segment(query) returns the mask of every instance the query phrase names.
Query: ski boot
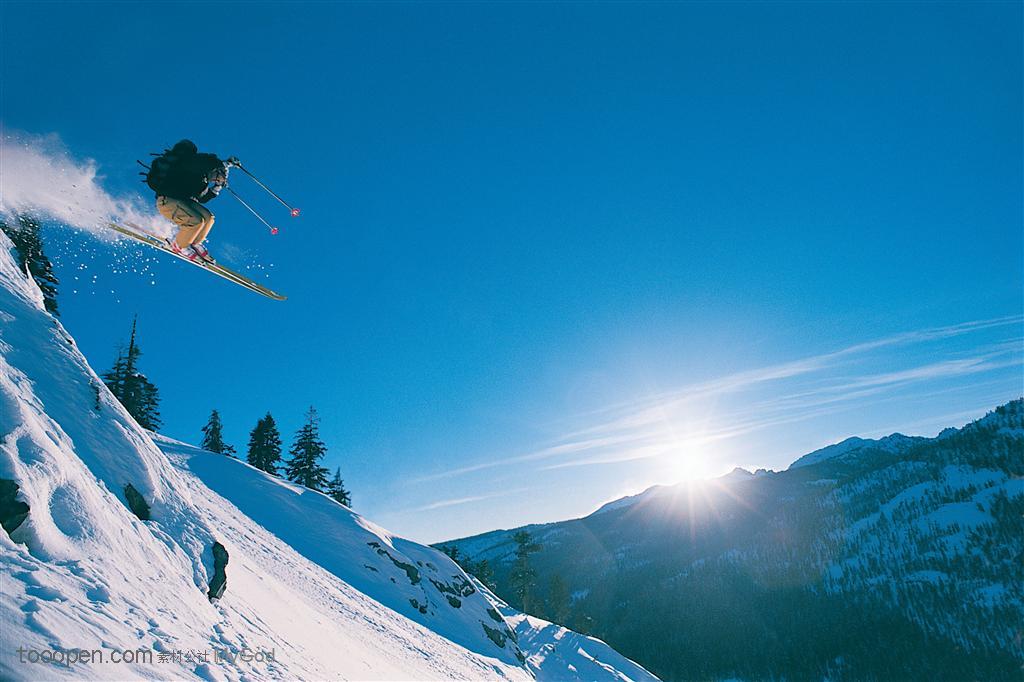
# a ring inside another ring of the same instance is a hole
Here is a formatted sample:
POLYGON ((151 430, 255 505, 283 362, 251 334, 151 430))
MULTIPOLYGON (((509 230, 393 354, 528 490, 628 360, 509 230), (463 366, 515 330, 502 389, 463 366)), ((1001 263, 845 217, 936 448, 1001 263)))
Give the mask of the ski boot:
POLYGON ((190 247, 200 261, 210 264, 215 264, 216 262, 205 247, 199 243, 193 243, 190 247))
POLYGON ((166 238, 164 241, 169 249, 174 253, 188 260, 195 262, 201 260, 199 255, 192 245, 184 247, 179 246, 174 238, 166 238))

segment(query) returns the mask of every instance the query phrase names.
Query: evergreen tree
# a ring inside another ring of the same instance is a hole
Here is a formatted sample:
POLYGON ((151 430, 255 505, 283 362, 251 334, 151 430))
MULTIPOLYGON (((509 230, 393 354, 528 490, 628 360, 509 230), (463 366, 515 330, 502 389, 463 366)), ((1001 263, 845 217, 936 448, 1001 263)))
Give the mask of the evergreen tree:
POLYGON ((132 329, 127 351, 121 350, 113 367, 101 376, 111 392, 143 428, 156 431, 161 424, 159 409, 159 394, 157 389, 138 368, 138 360, 142 353, 136 341, 137 317, 133 322, 132 329))
POLYGON ((478 579, 482 584, 493 591, 497 588, 495 573, 493 569, 486 558, 474 563, 473 563, 468 572, 478 579))
POLYGON ((459 550, 457 546, 451 545, 442 545, 437 548, 439 549, 450 558, 457 563, 461 564, 461 555, 459 550))
POLYGON ((546 610, 548 618, 554 622, 560 624, 565 624, 568 620, 571 601, 569 590, 567 584, 560 574, 554 573, 549 580, 546 610))
POLYGON ((325 490, 328 483, 328 470, 319 464, 326 452, 326 446, 319 438, 319 418, 315 409, 311 406, 306 416, 306 422, 296 434, 295 440, 290 450, 291 458, 286 465, 286 475, 289 480, 315 490, 325 490))
POLYGON ((349 492, 344 486, 340 473, 340 467, 336 469, 334 477, 328 483, 325 492, 336 501, 346 506, 351 506, 351 497, 349 492))
POLYGON ((495 574, 487 559, 483 559, 478 562, 472 561, 469 557, 462 554, 456 545, 439 545, 437 548, 458 564, 466 573, 471 575, 478 579, 482 584, 492 590, 496 590, 496 585, 495 574))
POLYGON ((218 411, 215 408, 211 413, 210 417, 206 425, 202 428, 203 438, 201 444, 202 448, 211 452, 233 456, 235 453, 233 446, 227 444, 223 439, 222 431, 223 425, 218 411))
POLYGON ((261 418, 251 432, 248 448, 247 460, 249 464, 273 475, 278 475, 278 467, 280 462, 282 441, 274 419, 268 411, 265 417, 261 418))
POLYGON ((12 226, 0 219, 0 229, 13 241, 18 257, 18 265, 23 270, 27 270, 43 293, 45 310, 59 317, 56 297, 59 280, 53 272, 52 264, 44 252, 40 232, 40 222, 28 216, 18 215, 17 220, 18 226, 12 226))
POLYGON ((107 371, 100 376, 112 394, 124 405, 123 394, 124 396, 124 386, 126 378, 126 363, 123 346, 119 346, 117 358, 113 366, 107 371))
POLYGON ((542 547, 533 541, 529 531, 522 530, 514 534, 512 538, 516 544, 514 565, 510 577, 510 582, 514 595, 523 611, 527 611, 531 600, 533 584, 537 574, 530 564, 530 555, 539 551, 542 547))

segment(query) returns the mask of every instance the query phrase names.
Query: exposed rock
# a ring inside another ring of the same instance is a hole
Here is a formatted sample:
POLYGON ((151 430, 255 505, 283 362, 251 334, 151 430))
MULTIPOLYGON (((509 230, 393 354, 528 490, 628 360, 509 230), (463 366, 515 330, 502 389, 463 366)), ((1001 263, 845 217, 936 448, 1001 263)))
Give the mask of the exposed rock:
POLYGON ((505 634, 494 628, 489 627, 487 624, 481 623, 484 630, 489 639, 495 643, 500 648, 504 648, 507 638, 505 634))
POLYGON ((407 563, 395 558, 377 542, 374 541, 366 543, 372 548, 381 556, 385 556, 406 573, 412 585, 418 585, 421 579, 419 570, 411 564, 407 563))
POLYGON ((214 574, 209 584, 208 596, 210 600, 218 599, 222 596, 226 589, 226 574, 225 569, 229 559, 227 549, 219 542, 214 542, 212 550, 214 561, 214 574))
POLYGON ((125 485, 124 494, 130 510, 141 520, 145 521, 151 519, 150 507, 141 494, 129 483, 125 485))
POLYGON ((13 480, 5 479, 0 479, 0 524, 9 535, 15 531, 24 521, 27 517, 30 509, 29 505, 23 501, 16 499, 19 487, 13 480))
POLYGON ((475 590, 466 578, 462 576, 453 576, 454 585, 431 578, 430 581, 446 598, 449 604, 454 608, 460 608, 462 604, 460 597, 468 597, 475 593, 475 590))

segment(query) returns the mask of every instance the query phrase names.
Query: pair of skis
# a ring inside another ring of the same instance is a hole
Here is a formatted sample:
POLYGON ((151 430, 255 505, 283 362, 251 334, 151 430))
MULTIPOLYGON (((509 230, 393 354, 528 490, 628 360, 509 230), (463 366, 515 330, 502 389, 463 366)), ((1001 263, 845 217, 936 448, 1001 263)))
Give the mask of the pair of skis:
POLYGON ((114 223, 109 223, 109 227, 121 234, 144 244, 165 252, 186 262, 201 268, 249 290, 274 300, 283 301, 286 297, 260 284, 245 276, 217 263, 211 263, 200 260, 192 260, 172 250, 164 239, 134 225, 130 228, 114 223))
MULTIPOLYGON (((109 227, 121 234, 144 244, 165 252, 173 256, 210 272, 249 290, 274 300, 284 301, 286 297, 265 287, 243 275, 219 264, 190 259, 172 250, 164 239, 136 225, 123 226, 116 223, 109 223, 109 227)), ((239 163, 233 165, 241 170, 289 210, 291 217, 298 217, 301 210, 290 205, 239 163)), ((270 230, 271 234, 277 235, 278 230, 228 186, 226 188, 235 198, 270 230)))

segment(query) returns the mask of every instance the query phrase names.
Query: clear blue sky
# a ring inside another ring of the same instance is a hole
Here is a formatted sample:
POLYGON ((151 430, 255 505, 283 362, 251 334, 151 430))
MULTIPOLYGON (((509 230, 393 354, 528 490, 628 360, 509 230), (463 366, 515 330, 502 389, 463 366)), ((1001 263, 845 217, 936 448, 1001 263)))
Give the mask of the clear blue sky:
POLYGON ((1021 394, 1022 232, 1021 3, 380 3, 3 3, 2 7, 0 119, 8 130, 57 134, 76 158, 95 158, 109 193, 144 193, 133 161, 187 136, 211 152, 237 155, 304 211, 297 221, 282 215, 242 176, 233 185, 283 224, 273 238, 227 197, 219 199, 211 249, 241 266, 263 263, 286 303, 271 303, 179 263, 130 255, 126 271, 124 252, 84 236, 57 232, 49 246, 60 265, 62 319, 98 370, 107 368, 137 312, 146 371, 162 391, 166 433, 193 442, 212 407, 222 411, 229 438, 241 450, 256 419, 271 409, 289 440, 309 403, 320 408, 330 467, 341 466, 359 511, 398 532, 429 541, 495 528, 583 514, 616 495, 740 465, 782 468, 808 450, 854 434, 933 433, 1021 394))

